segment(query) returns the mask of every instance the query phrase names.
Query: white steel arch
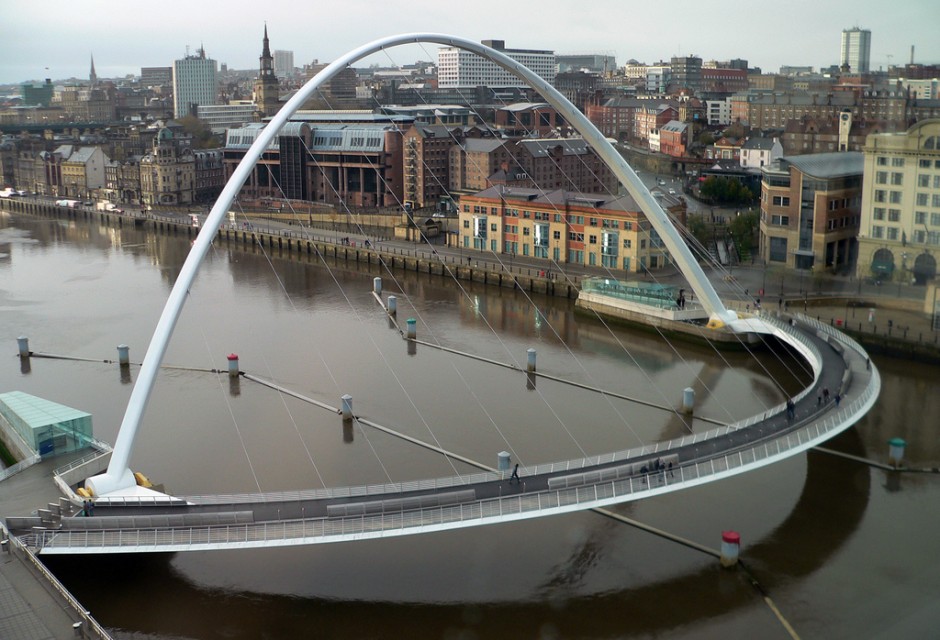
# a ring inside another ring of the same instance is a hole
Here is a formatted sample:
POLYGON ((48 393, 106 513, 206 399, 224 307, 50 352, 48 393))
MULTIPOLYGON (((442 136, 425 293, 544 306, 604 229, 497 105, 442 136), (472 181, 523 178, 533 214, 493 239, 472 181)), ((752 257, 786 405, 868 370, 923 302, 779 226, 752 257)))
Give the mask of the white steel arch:
MULTIPOLYGON (((665 212, 623 158, 589 120, 550 84, 524 66, 498 51, 479 43, 454 36, 432 33, 411 33, 383 38, 364 45, 338 58, 305 84, 280 110, 258 136, 224 188, 201 229, 171 291, 146 353, 123 419, 107 471, 86 480, 86 488, 96 497, 121 491, 136 492, 137 486, 129 462, 138 429, 169 341, 196 273, 233 201, 263 152, 290 118, 313 94, 318 88, 352 63, 385 49, 412 43, 432 43, 465 49, 488 59, 532 86, 576 129, 610 168, 638 204, 659 234, 710 317, 710 327, 728 326, 737 319, 736 313, 726 308, 665 212)), ((742 329, 754 331, 754 325, 742 329)))

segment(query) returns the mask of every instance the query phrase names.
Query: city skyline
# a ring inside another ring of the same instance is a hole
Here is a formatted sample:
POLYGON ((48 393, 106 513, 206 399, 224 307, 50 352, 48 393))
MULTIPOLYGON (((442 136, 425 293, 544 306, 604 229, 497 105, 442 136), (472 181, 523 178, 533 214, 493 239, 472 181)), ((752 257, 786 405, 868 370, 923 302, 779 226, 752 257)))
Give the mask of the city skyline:
MULTIPOLYGON (((852 3, 818 3, 801 0, 789 3, 779 17, 744 0, 731 0, 720 5, 721 11, 702 9, 702 5, 682 0, 662 12, 636 11, 647 5, 627 6, 615 0, 597 0, 587 13, 558 0, 542 3, 537 17, 521 16, 510 21, 501 18, 503 5, 490 0, 474 5, 473 13, 461 12, 459 21, 438 4, 415 0, 406 15, 399 8, 356 0, 345 4, 349 17, 337 16, 326 21, 314 10, 305 22, 294 4, 276 0, 265 4, 264 12, 241 10, 238 0, 228 3, 223 14, 214 5, 171 2, 135 21, 112 16, 114 3, 99 1, 72 3, 55 0, 40 5, 21 3, 9 12, 0 57, 0 83, 11 84, 44 79, 87 78, 93 54, 99 78, 117 78, 140 73, 140 67, 166 66, 203 46, 209 56, 232 69, 257 69, 262 31, 267 22, 273 48, 293 51, 297 67, 317 59, 324 63, 375 38, 418 30, 451 33, 474 40, 501 39, 511 48, 553 49, 556 53, 614 53, 620 66, 630 59, 651 63, 677 55, 697 55, 705 60, 743 58, 766 72, 777 72, 781 65, 824 67, 839 64, 841 31, 857 26, 871 31, 871 69, 909 62, 911 45, 915 45, 915 63, 940 63, 940 45, 933 32, 940 19, 940 7, 927 0, 912 1, 920 10, 900 12, 883 1, 863 0, 852 3)), ((362 66, 408 64, 417 59, 436 60, 436 46, 414 46, 371 57, 362 66)))

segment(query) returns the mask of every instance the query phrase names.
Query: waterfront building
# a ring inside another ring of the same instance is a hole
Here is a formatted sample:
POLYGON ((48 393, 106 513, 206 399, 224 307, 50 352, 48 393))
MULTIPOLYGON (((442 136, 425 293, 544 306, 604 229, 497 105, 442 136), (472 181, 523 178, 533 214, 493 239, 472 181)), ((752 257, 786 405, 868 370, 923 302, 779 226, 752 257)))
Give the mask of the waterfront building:
MULTIPOLYGON (((385 122, 324 123, 295 120, 286 124, 259 160, 241 191, 243 199, 286 199, 360 208, 398 207, 404 201, 402 132, 396 124, 385 122)), ((265 125, 254 123, 227 132, 223 161, 227 180, 265 125)))
POLYGON ((172 128, 164 126, 155 138, 152 151, 140 160, 140 174, 141 198, 143 203, 151 206, 160 205, 176 206, 194 203, 195 169, 195 160, 189 141, 185 138, 177 138, 172 128))
POLYGON ((760 255, 764 261, 802 270, 830 269, 846 269, 856 256, 861 206, 863 157, 860 152, 836 152, 782 157, 776 163, 762 167, 760 231, 760 255))
MULTIPOLYGON (((511 188, 498 185, 460 198, 458 244, 465 249, 549 259, 556 264, 572 264, 604 267, 628 274, 640 273, 670 265, 670 257, 661 240, 636 203, 629 195, 587 194, 559 189, 547 192, 541 189, 511 188)), ((676 201, 667 197, 664 207, 676 206, 676 201)))
POLYGON ((100 147, 76 147, 69 155, 62 154, 61 170, 62 186, 59 195, 81 199, 87 199, 92 197, 94 192, 105 186, 105 167, 109 160, 100 147))
POLYGON ((869 73, 870 67, 871 30, 855 28, 842 30, 841 45, 840 68, 856 74, 869 73))
POLYGON ((404 160, 404 184, 405 202, 411 202, 415 209, 438 205, 445 198, 449 197, 448 185, 450 180, 450 151, 451 147, 462 142, 465 134, 465 127, 446 127, 441 125, 416 123, 403 134, 404 160))
POLYGON ((180 118, 194 113, 196 106, 201 105, 215 104, 217 100, 217 72, 216 61, 207 57, 204 48, 200 47, 195 55, 188 55, 184 58, 174 61, 173 70, 174 118, 180 118))
POLYGON ((940 256, 940 118, 916 123, 904 132, 869 135, 864 148, 864 187, 862 197, 857 277, 871 277, 923 284, 936 278, 938 260, 940 256))

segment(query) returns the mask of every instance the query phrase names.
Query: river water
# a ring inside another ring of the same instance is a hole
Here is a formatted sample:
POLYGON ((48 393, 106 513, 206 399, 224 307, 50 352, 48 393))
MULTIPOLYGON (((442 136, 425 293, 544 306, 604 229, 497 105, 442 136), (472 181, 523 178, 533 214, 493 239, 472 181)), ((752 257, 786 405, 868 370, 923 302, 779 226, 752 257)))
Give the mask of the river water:
MULTIPOLYGON (((348 392, 358 414, 490 465, 503 449, 524 465, 626 448, 709 428, 703 419, 687 424, 674 413, 541 379, 530 389, 523 374, 420 345, 411 353, 371 294, 373 276, 383 275, 385 292, 398 295, 400 318, 415 317, 419 339, 524 367, 528 347, 538 350, 538 371, 674 408, 688 385, 697 389, 696 415, 730 422, 782 401, 804 375, 795 362, 666 342, 658 335, 615 328, 574 314, 572 302, 411 273, 368 271, 354 264, 299 260, 216 245, 201 270, 163 362, 176 367, 161 371, 131 459, 132 466, 175 495, 285 490, 446 476, 472 468, 360 426, 345 435, 337 415, 248 381, 204 371, 226 368, 226 354, 236 352, 243 370, 336 407, 348 392)), ((385 540, 278 549, 59 559, 46 561, 85 606, 120 638, 295 638, 299 637, 454 638, 788 637, 785 627, 741 571, 722 571, 711 557, 588 512, 502 525, 385 540)), ((801 638, 925 636, 940 623, 935 605, 940 589, 940 477, 889 473, 814 451, 746 475, 617 508, 624 515, 716 548, 725 528, 742 533, 742 559, 801 638)), ((15 357, 0 367, 0 391, 20 390, 93 413, 96 437, 113 443, 137 370, 126 376, 114 364, 117 343, 130 345, 132 362, 140 362, 190 240, 92 223, 0 215, 0 343, 14 353, 16 336, 28 335, 31 350, 92 360, 32 359, 26 371, 15 357)), ((912 467, 940 466, 940 379, 937 368, 876 359, 883 376, 883 396, 868 417, 828 446, 883 461, 889 437, 905 437, 912 467)))

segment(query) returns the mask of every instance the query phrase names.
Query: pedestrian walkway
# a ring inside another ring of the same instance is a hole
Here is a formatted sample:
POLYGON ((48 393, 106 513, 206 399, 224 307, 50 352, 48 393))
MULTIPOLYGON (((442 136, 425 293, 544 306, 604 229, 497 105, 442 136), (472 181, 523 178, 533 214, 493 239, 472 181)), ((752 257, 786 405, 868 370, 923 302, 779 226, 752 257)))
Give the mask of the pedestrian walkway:
MULTIPOLYGON (((82 638, 110 639, 110 637, 45 567, 16 540, 10 538, 5 528, 0 524, 0 536, 4 540, 0 554, 0 640, 52 640, 82 638)), ((52 480, 52 470, 64 461, 80 456, 81 452, 45 460, 6 479, 0 485, 0 515, 5 516, 57 500, 59 495, 52 480)))
POLYGON ((39 561, 13 539, 3 543, 3 550, 0 554, 0 638, 7 640, 64 640, 78 637, 106 639, 110 638, 87 614, 75 606, 77 602, 67 597, 61 584, 43 574, 36 564, 39 561))

